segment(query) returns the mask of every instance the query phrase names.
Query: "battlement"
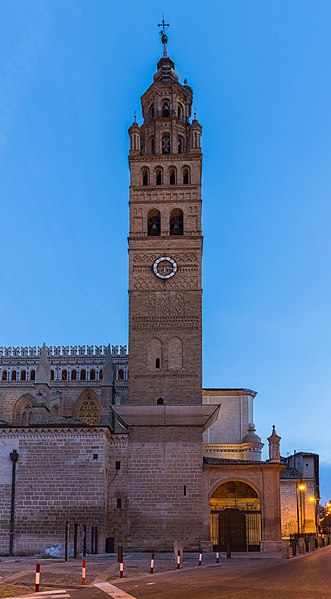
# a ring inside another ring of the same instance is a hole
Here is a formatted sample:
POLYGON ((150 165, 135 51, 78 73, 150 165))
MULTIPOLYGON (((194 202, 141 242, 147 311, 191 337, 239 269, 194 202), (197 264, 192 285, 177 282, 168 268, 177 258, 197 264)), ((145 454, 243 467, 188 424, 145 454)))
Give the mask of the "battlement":
MULTIPOLYGON (((117 355, 126 356, 127 354, 127 345, 102 345, 98 346, 94 345, 74 346, 52 346, 46 347, 47 356, 106 356, 109 350, 112 356, 119 356, 117 355)), ((39 346, 27 347, 0 347, 0 357, 32 357, 39 356, 42 348, 39 346)))

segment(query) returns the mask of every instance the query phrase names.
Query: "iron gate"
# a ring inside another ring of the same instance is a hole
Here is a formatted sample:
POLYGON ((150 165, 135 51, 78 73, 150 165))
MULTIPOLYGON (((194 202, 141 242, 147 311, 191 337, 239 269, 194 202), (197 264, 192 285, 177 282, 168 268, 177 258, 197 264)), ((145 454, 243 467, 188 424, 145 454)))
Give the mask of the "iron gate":
POLYGON ((260 551, 261 533, 261 511, 240 510, 235 508, 233 509, 225 509, 221 511, 211 511, 211 519, 212 541, 215 549, 218 546, 220 551, 225 551, 230 544, 232 551, 260 551))

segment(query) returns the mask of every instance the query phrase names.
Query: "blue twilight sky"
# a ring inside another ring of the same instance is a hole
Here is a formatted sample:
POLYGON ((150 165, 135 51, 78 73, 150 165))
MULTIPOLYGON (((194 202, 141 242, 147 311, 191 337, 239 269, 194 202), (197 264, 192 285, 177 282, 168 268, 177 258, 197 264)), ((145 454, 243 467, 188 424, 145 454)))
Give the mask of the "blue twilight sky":
POLYGON ((330 69, 331 39, 331 4, 329 0, 247 0, 167 1, 163 6, 151 0, 141 2, 106 0, 0 0, 0 162, 1 250, 0 345, 83 344, 126 344, 127 338, 128 129, 136 109, 140 121, 140 96, 150 84, 162 51, 156 25, 164 15, 171 24, 168 49, 182 81, 186 77, 194 90, 194 104, 203 127, 204 273, 204 386, 247 387, 256 390, 255 423, 265 443, 273 423, 282 437, 282 453, 304 450, 320 453, 324 501, 331 496, 330 395, 331 322, 330 231, 331 92, 330 69))

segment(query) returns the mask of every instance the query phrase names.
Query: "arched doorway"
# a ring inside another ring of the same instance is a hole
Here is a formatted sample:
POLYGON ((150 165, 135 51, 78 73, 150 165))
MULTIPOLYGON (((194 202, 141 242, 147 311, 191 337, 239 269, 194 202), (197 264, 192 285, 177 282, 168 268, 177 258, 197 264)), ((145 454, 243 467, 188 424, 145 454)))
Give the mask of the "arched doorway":
POLYGON ((222 551, 226 550, 229 544, 231 547, 232 551, 259 551, 261 539, 261 507, 259 495, 255 489, 250 485, 242 481, 232 480, 221 484, 215 489, 210 499, 211 519, 211 538, 213 545, 218 547, 222 551))

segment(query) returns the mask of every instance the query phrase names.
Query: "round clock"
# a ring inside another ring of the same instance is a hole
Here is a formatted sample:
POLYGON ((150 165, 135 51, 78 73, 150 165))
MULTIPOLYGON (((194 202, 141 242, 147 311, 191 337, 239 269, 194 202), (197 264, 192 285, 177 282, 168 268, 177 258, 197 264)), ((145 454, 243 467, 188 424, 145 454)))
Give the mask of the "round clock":
POLYGON ((153 264, 152 269, 154 273, 158 278, 162 279, 166 279, 170 278, 176 274, 178 268, 176 263, 173 259, 167 256, 163 256, 155 260, 153 264))

